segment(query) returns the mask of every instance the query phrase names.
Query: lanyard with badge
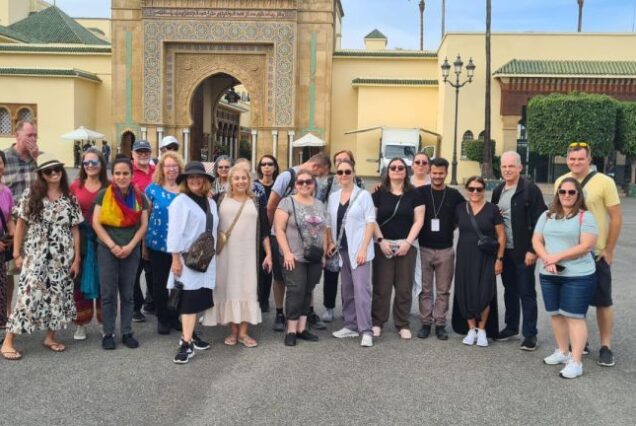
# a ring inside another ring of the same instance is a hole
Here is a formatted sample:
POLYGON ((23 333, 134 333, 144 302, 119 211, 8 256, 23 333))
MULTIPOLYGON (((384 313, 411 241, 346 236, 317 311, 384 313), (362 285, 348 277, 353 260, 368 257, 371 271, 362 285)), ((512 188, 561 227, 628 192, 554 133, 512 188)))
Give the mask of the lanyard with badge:
POLYGON ((430 188, 433 207, 433 212, 434 216, 431 220, 431 232, 440 232, 440 220, 438 216, 441 211, 445 199, 447 187, 444 189, 440 205, 438 210, 435 204, 434 193, 433 195, 432 184, 430 188))

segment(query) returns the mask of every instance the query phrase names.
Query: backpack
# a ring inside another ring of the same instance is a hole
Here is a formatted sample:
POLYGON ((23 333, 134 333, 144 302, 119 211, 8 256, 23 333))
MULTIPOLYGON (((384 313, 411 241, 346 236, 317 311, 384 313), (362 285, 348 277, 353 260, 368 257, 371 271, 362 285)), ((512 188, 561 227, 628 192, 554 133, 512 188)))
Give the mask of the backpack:
POLYGON ((281 195, 281 199, 292 194, 294 189, 296 177, 296 172, 293 168, 289 168, 287 171, 290 175, 290 181, 283 194, 281 195))

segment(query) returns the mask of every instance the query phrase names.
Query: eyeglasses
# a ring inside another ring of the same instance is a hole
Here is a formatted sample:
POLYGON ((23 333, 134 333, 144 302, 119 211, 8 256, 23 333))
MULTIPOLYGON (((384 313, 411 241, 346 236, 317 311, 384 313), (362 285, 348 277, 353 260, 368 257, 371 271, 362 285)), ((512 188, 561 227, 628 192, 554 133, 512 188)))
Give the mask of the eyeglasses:
POLYGON ((150 155, 151 151, 149 150, 136 150, 138 151, 133 151, 137 154, 142 156, 149 155, 150 155))
POLYGON ((425 166, 423 165, 428 165, 428 161, 424 160, 415 160, 412 162, 416 165, 425 166))
POLYGON ((482 187, 468 187, 467 190, 471 193, 475 192, 480 193, 484 191, 484 188, 482 187))
POLYGON ((96 167, 99 165, 99 161, 97 160, 85 160, 81 163, 86 167, 96 167))
POLYGON ((571 190, 559 189, 558 191, 559 195, 566 195, 573 196, 577 194, 577 191, 575 190, 571 190))
POLYGON ((335 173, 340 176, 345 175, 350 175, 354 172, 350 169, 345 169, 347 170, 339 170, 335 173))
POLYGON ((260 165, 262 167, 266 166, 273 167, 274 165, 274 163, 272 162, 261 162, 260 165))
POLYGON ((570 149, 585 148, 586 150, 589 146, 590 145, 586 142, 573 142, 567 147, 570 149))
POLYGON ((223 170, 228 169, 231 167, 229 166, 224 165, 222 166, 218 166, 217 169, 219 170, 223 170))
POLYGON ((305 180, 296 180, 295 184, 298 186, 309 186, 313 185, 314 181, 312 179, 309 179, 305 180))
POLYGON ((179 166, 177 165, 164 165, 163 168, 166 169, 179 169, 179 166))
POLYGON ((396 165, 398 166, 390 166, 389 169, 394 172, 397 171, 401 172, 405 170, 405 167, 401 165, 396 165))
POLYGON ((54 168, 50 168, 43 170, 42 169, 42 174, 49 176, 53 174, 53 173, 60 174, 61 174, 63 170, 62 167, 52 167, 54 168))

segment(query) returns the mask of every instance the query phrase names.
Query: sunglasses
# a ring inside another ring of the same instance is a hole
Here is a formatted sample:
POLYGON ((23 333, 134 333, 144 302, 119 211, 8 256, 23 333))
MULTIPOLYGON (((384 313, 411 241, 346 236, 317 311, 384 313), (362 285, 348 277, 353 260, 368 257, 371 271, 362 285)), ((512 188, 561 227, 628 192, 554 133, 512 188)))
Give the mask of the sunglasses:
POLYGON ((416 160, 412 162, 416 165, 425 166, 423 165, 428 165, 428 161, 424 160, 416 160))
POLYGON ((405 170, 405 167, 401 165, 396 165, 398 166, 391 166, 388 168, 392 171, 397 171, 401 172, 405 170))
POLYGON ((468 187, 467 190, 471 193, 475 192, 480 193, 484 191, 484 188, 482 187, 468 187))
POLYGON ((85 160, 81 163, 86 167, 96 167, 99 165, 99 161, 97 160, 85 160))
POLYGON ((306 179, 308 180, 296 180, 295 184, 298 186, 310 186, 314 184, 314 181, 310 179, 306 179))
POLYGON ((571 190, 559 189, 558 191, 559 195, 568 195, 573 196, 577 194, 577 191, 575 190, 571 190))
POLYGON ((171 144, 161 149, 168 151, 178 151, 179 149, 178 145, 174 144, 171 144))
POLYGON ((273 167, 274 165, 274 163, 272 162, 261 162, 260 165, 262 167, 266 166, 273 167))
POLYGON ((339 170, 335 173, 340 176, 345 175, 350 175, 354 172, 350 169, 345 169, 347 170, 339 170))
POLYGON ((54 168, 50 168, 43 170, 42 169, 42 174, 48 176, 52 175, 53 173, 60 174, 62 173, 63 169, 62 167, 52 167, 54 168))

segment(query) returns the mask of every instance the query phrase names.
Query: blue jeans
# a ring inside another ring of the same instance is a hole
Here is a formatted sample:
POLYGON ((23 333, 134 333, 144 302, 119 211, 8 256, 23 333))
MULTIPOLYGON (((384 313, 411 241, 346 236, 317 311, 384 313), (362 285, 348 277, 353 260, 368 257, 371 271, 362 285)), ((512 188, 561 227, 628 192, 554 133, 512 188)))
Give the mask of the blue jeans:
POLYGON ((540 274, 540 282, 546 310, 549 315, 560 315, 571 318, 580 319, 584 319, 586 315, 589 305, 596 290, 596 285, 597 279, 595 274, 585 276, 567 277, 556 275, 548 275, 540 274))
POLYGON ((520 314, 523 313, 522 333, 524 337, 532 337, 537 335, 537 305, 535 285, 535 265, 526 266, 523 260, 519 263, 512 255, 512 250, 507 249, 504 253, 503 269, 501 277, 504 285, 505 318, 506 328, 519 331, 520 314))

